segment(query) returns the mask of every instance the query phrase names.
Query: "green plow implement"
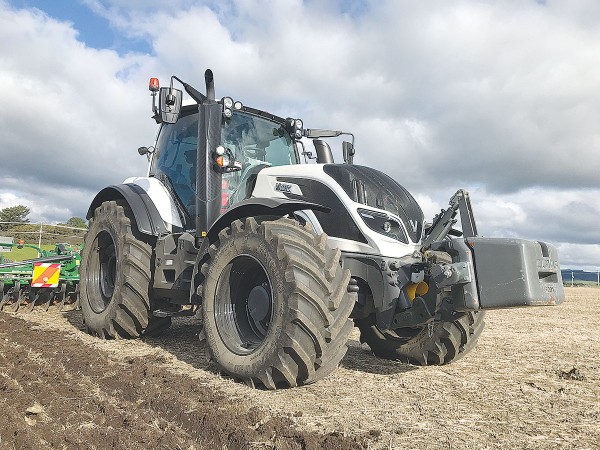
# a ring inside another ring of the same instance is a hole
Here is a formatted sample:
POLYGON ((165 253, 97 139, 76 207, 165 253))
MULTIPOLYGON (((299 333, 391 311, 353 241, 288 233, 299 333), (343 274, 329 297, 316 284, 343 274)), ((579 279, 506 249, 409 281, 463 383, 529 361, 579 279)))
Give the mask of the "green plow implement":
POLYGON ((20 242, 19 244, 2 243, 1 246, 9 246, 18 248, 29 247, 38 251, 39 257, 15 262, 7 260, 0 253, 0 311, 5 310, 15 312, 22 308, 32 311, 36 306, 40 306, 46 310, 52 305, 56 305, 60 311, 67 309, 77 309, 79 297, 79 269, 83 245, 73 247, 63 244, 57 244, 53 250, 47 251, 36 246, 20 242))

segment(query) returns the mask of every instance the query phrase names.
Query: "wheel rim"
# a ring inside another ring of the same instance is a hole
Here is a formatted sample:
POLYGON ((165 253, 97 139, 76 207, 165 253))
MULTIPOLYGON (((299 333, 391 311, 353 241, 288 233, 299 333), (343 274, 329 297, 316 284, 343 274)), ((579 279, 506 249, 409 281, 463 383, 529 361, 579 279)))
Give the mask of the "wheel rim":
POLYGON ((385 335, 390 340, 396 341, 400 344, 404 344, 407 343, 416 337, 425 330, 427 326, 424 327, 412 328, 409 327, 399 328, 391 330, 382 331, 378 329, 381 333, 385 335))
POLYGON ((240 255, 233 259, 222 272, 217 283, 214 314, 217 331, 226 347, 235 354, 246 355, 255 351, 266 338, 273 313, 273 289, 267 273, 263 265, 255 257, 248 255, 240 255))
POLYGON ((103 312, 108 306, 114 293, 116 278, 118 261, 115 242, 113 237, 108 231, 102 230, 96 237, 92 246, 87 270, 86 271, 86 283, 88 290, 88 299, 91 307, 94 312, 99 313, 103 312))

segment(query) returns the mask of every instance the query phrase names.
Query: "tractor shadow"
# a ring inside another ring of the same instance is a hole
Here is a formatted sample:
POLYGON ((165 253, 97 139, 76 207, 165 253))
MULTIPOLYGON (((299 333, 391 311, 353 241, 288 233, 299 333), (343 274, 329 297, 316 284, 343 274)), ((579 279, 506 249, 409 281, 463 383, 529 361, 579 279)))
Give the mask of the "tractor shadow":
POLYGON ((341 362, 340 366, 345 369, 379 375, 392 375, 400 373, 404 373, 419 369, 420 367, 396 361, 383 359, 373 355, 371 351, 367 345, 354 340, 348 340, 348 350, 341 362))
MULTIPOLYGON (((219 373, 218 367, 210 361, 208 350, 204 341, 199 341, 199 334, 202 329, 202 322, 199 316, 174 318, 171 327, 155 337, 143 337, 139 340, 152 347, 159 348, 173 355, 178 359, 198 369, 206 370, 219 373)), ((81 311, 73 310, 60 312, 64 318, 75 328, 85 333, 85 329, 82 319, 81 311)))
POLYGON ((62 311, 60 313, 72 326, 80 331, 85 332, 85 328, 83 324, 82 315, 80 310, 74 310, 62 311))
MULTIPOLYGON (((160 348, 196 369, 206 370, 218 374, 222 374, 218 366, 211 360, 205 340, 200 341, 199 336, 202 331, 202 321, 200 315, 174 318, 171 327, 156 337, 142 337, 143 342, 153 347, 160 348)), ((391 375, 418 370, 420 367, 396 361, 382 359, 373 355, 367 345, 351 339, 348 342, 348 350, 341 362, 340 366, 348 370, 380 375, 391 375)), ((67 311, 62 313, 72 326, 84 332, 81 311, 67 311)))
POLYGON ((179 317, 173 318, 171 327, 156 337, 144 337, 143 341, 147 344, 154 347, 158 347, 173 355, 178 359, 190 365, 196 369, 206 370, 215 373, 220 373, 218 366, 211 361, 208 349, 205 340, 201 341, 200 336, 202 332, 202 318, 198 315, 188 317, 179 317))
MULTIPOLYGON (((154 338, 144 338, 144 341, 150 345, 159 347, 175 356, 182 361, 189 364, 197 369, 207 370, 216 373, 221 373, 218 367, 210 358, 209 352, 205 341, 200 341, 199 336, 202 331, 202 319, 198 316, 186 317, 175 318, 171 327, 158 337, 154 338)), ((348 340, 348 350, 341 362, 341 367, 349 370, 381 375, 391 375, 419 369, 419 367, 397 361, 392 361, 379 358, 373 355, 367 345, 354 340, 348 340)))

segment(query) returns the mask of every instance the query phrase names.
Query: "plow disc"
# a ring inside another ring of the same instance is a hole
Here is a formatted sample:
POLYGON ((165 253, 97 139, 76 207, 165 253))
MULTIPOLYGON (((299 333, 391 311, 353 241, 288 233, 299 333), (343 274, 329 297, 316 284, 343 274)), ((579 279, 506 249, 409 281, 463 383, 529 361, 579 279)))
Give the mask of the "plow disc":
POLYGON ((21 289, 14 287, 5 292, 0 303, 0 311, 6 311, 11 312, 24 311, 31 312, 36 308, 40 308, 46 311, 52 306, 56 306, 59 311, 66 311, 79 309, 79 292, 67 292, 66 283, 56 288, 41 288, 21 289))

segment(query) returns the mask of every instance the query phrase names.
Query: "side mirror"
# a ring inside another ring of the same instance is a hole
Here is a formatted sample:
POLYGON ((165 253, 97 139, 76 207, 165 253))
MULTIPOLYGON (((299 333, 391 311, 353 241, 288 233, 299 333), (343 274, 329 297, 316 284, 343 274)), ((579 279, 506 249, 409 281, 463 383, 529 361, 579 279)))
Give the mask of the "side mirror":
POLYGON ((343 154, 343 158, 346 164, 353 164, 353 159, 355 152, 355 150, 352 143, 343 140, 342 144, 343 154))
POLYGON ((150 146, 152 147, 139 147, 138 149, 138 153, 143 156, 144 155, 146 155, 149 162, 151 156, 154 152, 154 147, 150 146))
POLYGON ((162 122, 170 124, 176 123, 181 109, 182 101, 182 91, 177 89, 173 89, 169 87, 162 87, 159 92, 159 108, 162 122))

